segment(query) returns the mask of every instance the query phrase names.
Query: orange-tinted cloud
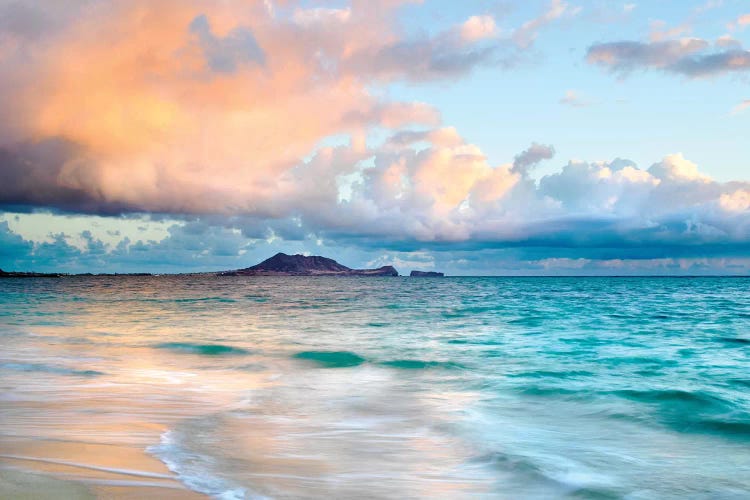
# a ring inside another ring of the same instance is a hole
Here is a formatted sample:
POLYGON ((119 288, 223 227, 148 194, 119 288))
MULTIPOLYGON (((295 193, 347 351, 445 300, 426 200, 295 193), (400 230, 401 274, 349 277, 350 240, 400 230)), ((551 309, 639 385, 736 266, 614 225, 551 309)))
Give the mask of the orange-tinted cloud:
MULTIPOLYGON (((126 206, 145 211, 194 212, 255 212, 270 199, 286 196, 283 177, 325 137, 342 134, 358 135, 372 126, 397 127, 410 123, 436 125, 440 119, 436 111, 423 103, 388 103, 372 95, 369 86, 386 72, 388 78, 409 78, 414 69, 405 61, 390 61, 388 68, 356 71, 369 64, 365 58, 373 51, 387 51, 400 41, 393 18, 400 1, 388 1, 375 8, 368 2, 355 2, 345 10, 307 9, 293 2, 209 2, 198 0, 113 0, 95 3, 75 2, 75 15, 53 28, 27 36, 6 30, 0 39, 0 62, 4 67, 0 85, 11 98, 0 110, 7 121, 4 148, 14 151, 18 142, 31 144, 52 139, 66 141, 74 154, 59 158, 59 165, 45 167, 45 190, 65 190, 102 205, 126 206)), ((27 24, 38 31, 50 14, 42 3, 30 5, 27 24)), ((419 42, 434 54, 454 54, 455 46, 426 40, 419 42)))
MULTIPOLYGON (((410 82, 464 76, 478 65, 494 63, 502 43, 526 48, 545 25, 576 12, 566 2, 552 1, 544 13, 501 40, 491 17, 473 17, 433 34, 410 37, 398 30, 397 15, 401 0, 357 0, 336 9, 307 8, 299 1, 210 2, 203 0, 64 0, 61 8, 40 0, 9 9, 10 2, 0 2, 0 149, 0 207, 14 205, 54 207, 83 213, 156 212, 195 215, 220 215, 259 221, 257 234, 268 234, 263 224, 273 218, 279 231, 371 236, 416 241, 515 241, 542 227, 552 233, 570 218, 624 218, 640 229, 689 219, 691 235, 726 233, 746 237, 749 226, 735 221, 746 216, 747 183, 722 184, 709 179, 681 155, 669 156, 646 171, 626 162, 572 162, 536 183, 528 173, 538 163, 553 157, 553 147, 534 144, 508 164, 493 165, 478 146, 466 141, 455 128, 442 125, 439 111, 422 102, 397 102, 387 99, 389 82, 410 82), (385 136, 381 143, 365 139, 385 136)), ((714 63, 705 40, 692 39, 646 43, 618 42, 591 47, 588 61, 622 71, 648 66, 673 71, 697 62, 714 63)))

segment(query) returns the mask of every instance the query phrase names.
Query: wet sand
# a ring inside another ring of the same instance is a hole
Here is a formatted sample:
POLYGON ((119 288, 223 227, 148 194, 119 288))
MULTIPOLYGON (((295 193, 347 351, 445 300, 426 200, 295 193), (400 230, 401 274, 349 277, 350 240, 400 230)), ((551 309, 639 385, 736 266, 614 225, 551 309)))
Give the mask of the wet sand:
POLYGON ((139 448, 76 442, 18 439, 4 439, 0 462, 0 498, 29 499, 139 499, 148 498, 171 499, 201 499, 206 497, 189 490, 177 480, 165 465, 139 448))

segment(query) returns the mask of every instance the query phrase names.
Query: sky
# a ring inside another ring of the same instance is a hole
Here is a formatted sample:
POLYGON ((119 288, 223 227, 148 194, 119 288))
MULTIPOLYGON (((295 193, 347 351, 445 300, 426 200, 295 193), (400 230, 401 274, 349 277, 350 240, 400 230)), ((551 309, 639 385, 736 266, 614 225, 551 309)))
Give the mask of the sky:
POLYGON ((454 275, 750 275, 750 4, 745 0, 482 0, 459 2, 448 0, 313 1, 301 0, 0 0, 0 269, 71 272, 201 272, 248 267, 278 252, 324 255, 355 268, 394 265, 404 275, 413 269, 442 271, 454 275))

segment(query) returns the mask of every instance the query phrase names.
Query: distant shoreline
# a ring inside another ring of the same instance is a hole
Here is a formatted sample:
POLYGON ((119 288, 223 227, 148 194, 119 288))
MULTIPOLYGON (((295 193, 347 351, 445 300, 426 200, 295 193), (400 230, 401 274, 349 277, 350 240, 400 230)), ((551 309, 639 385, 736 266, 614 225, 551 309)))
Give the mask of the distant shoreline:
MULTIPOLYGON (((140 277, 204 277, 231 278, 235 277, 244 278, 265 278, 288 277, 302 278, 357 277, 368 277, 359 275, 311 274, 307 275, 291 274, 263 274, 249 275, 229 274, 219 271, 172 273, 168 272, 162 273, 58 273, 18 272, 0 272, 0 279, 27 279, 36 278, 40 279, 87 278, 117 278, 140 277)), ((750 275, 730 275, 712 274, 710 275, 454 275, 432 279, 479 278, 488 278, 549 279, 592 278, 596 279, 613 278, 621 279, 636 278, 644 279, 675 278, 685 279, 708 278, 730 278, 749 279, 750 275)), ((402 278, 415 278, 407 275, 398 275, 402 278)))
MULTIPOLYGON (((0 270, 0 278, 53 278, 76 277, 98 277, 139 276, 143 277, 148 276, 157 276, 161 274, 147 273, 61 273, 55 272, 49 273, 33 272, 35 271, 27 272, 12 271, 8 272, 0 270)), ((199 273, 202 274, 209 274, 207 273, 199 273)), ((174 274, 179 275, 180 273, 174 274)))
POLYGON ((234 277, 389 277, 430 278, 434 279, 459 278, 624 278, 750 278, 750 275, 733 275, 717 274, 695 275, 530 275, 461 275, 445 276, 443 272, 414 270, 408 275, 402 275, 392 266, 387 265, 374 269, 354 269, 343 265, 332 259, 320 256, 292 255, 278 253, 256 265, 242 269, 198 272, 173 272, 155 273, 143 272, 121 273, 67 273, 53 272, 47 273, 33 272, 7 272, 0 269, 0 278, 54 278, 77 277, 115 277, 208 276, 224 278, 234 277))

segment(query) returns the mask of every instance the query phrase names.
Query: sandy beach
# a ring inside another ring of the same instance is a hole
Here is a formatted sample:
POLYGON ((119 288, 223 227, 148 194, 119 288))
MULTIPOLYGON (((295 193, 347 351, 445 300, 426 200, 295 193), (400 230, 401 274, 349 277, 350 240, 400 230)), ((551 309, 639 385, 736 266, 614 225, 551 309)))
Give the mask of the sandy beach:
POLYGON ((4 440, 0 461, 0 498, 35 499, 85 499, 90 498, 113 499, 136 499, 149 498, 172 499, 192 499, 207 498, 185 488, 162 463, 136 447, 104 445, 87 443, 21 439, 17 440, 4 440))

